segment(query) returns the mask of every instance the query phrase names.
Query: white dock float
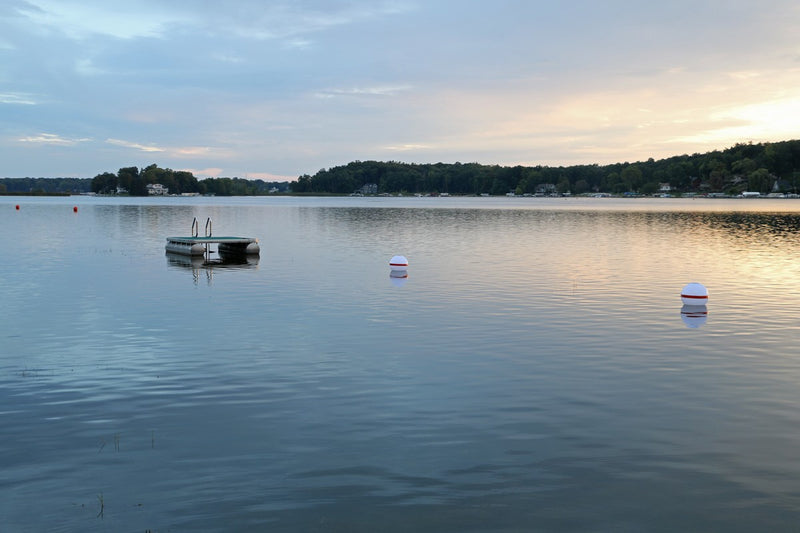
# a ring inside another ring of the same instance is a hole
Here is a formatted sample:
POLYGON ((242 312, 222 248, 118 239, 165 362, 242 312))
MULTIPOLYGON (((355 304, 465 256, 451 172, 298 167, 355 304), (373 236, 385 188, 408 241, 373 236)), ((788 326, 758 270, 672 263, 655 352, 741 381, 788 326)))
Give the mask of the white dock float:
POLYGON ((203 256, 207 254, 209 244, 217 244, 217 249, 220 254, 243 255, 258 255, 260 251, 258 240, 254 238, 228 236, 216 237, 210 237, 191 236, 187 237, 167 237, 166 251, 173 253, 190 256, 203 256))

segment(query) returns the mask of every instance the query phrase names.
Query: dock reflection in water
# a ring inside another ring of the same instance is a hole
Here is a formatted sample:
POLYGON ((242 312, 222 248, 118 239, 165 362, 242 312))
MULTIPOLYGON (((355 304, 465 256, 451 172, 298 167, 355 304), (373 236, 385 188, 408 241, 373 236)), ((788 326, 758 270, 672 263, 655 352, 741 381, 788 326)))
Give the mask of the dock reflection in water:
POLYGON ((197 284, 201 275, 201 271, 205 272, 208 285, 212 284, 214 269, 227 269, 231 270, 244 269, 257 269, 259 264, 259 256, 255 255, 233 254, 217 253, 217 258, 208 259, 202 256, 190 256, 166 252, 167 264, 172 267, 191 269, 195 285, 197 284))

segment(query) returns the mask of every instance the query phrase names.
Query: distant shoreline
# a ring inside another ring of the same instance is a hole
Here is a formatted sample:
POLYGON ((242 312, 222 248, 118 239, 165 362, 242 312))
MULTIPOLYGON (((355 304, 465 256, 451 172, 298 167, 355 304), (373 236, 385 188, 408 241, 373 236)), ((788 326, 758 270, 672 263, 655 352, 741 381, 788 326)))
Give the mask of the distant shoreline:
POLYGON ((700 195, 696 194, 672 195, 654 195, 604 194, 594 194, 590 193, 578 195, 551 196, 529 195, 454 195, 390 194, 358 195, 339 193, 287 193, 252 195, 160 195, 140 196, 58 192, 0 192, 0 197, 72 197, 111 198, 188 198, 205 197, 228 198, 273 198, 277 197, 308 198, 329 198, 333 197, 348 198, 431 198, 480 198, 551 199, 619 199, 630 200, 653 199, 708 199, 712 200, 721 199, 799 199, 800 195, 796 194, 725 195, 719 194, 700 195))
POLYGON ((49 196, 77 196, 82 194, 80 193, 75 194, 66 192, 0 192, 0 196, 28 196, 32 197, 49 196))

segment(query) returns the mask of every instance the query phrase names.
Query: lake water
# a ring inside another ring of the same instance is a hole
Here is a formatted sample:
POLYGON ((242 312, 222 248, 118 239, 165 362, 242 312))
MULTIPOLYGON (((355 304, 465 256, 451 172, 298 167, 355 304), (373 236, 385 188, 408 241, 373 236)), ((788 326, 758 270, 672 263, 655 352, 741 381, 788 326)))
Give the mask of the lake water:
POLYGON ((16 532, 343 531, 797 531, 800 516, 800 200, 769 200, 426 198, 4 198, 0 198, 2 262, 0 273, 0 530, 16 532), (258 237, 261 257, 241 265, 202 265, 164 255, 165 237, 189 234, 193 217, 213 220, 213 234, 258 237), (709 288, 707 314, 683 315, 680 292, 692 280, 709 288), (409 257, 408 278, 391 278, 388 261, 396 253, 409 257))

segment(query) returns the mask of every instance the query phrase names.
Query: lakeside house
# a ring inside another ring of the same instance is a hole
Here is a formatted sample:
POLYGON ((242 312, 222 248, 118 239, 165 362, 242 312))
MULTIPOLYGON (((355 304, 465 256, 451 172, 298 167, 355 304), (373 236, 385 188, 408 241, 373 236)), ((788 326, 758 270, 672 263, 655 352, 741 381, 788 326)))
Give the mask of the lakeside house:
POLYGON ((367 183, 360 188, 354 192, 364 195, 373 195, 378 193, 378 183, 367 183))
POLYGON ((535 190, 536 196, 553 196, 557 194, 557 188, 556 184, 550 183, 543 183, 538 185, 537 185, 535 190))
POLYGON ((168 195, 169 189, 158 182, 153 184, 147 184, 146 186, 148 195, 168 195))

